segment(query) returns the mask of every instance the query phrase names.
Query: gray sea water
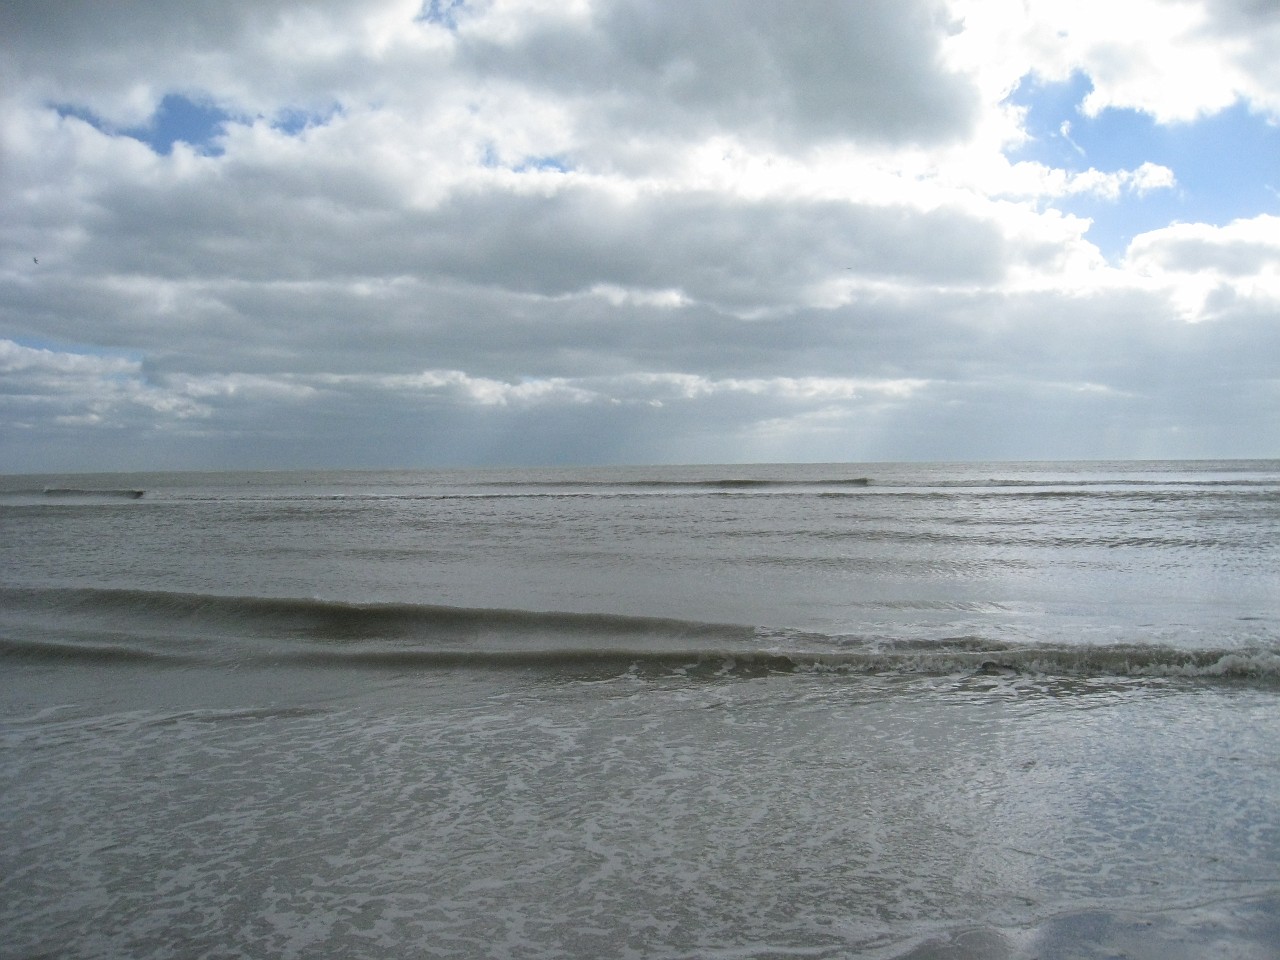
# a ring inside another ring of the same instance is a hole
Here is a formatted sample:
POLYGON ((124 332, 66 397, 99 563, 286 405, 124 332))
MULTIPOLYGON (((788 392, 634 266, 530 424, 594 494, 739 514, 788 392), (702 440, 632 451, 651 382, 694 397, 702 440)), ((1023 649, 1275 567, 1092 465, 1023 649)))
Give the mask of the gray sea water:
POLYGON ((0 957, 576 957, 1277 958, 1280 943, 1280 461, 746 466, 426 472, 0 476, 0 957))

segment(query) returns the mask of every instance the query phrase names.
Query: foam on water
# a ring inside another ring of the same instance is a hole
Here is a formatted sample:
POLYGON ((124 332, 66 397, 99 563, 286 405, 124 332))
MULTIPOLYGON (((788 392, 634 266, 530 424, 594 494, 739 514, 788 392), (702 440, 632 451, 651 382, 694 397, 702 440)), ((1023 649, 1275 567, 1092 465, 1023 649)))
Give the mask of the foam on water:
MULTIPOLYGON (((365 684, 363 694, 326 704, 314 692, 267 707, 230 702, 193 709, 70 710, 5 723, 4 895, 0 922, 16 955, 103 956, 383 956, 415 949, 437 956, 955 956, 926 945, 963 942, 976 924, 1002 933, 1009 957, 1068 915, 1160 920, 1210 908, 1247 912, 1249 903, 1277 895, 1280 715, 1273 692, 1205 689, 1148 681, 1012 682, 1007 678, 756 677, 708 685, 677 677, 568 682, 539 673, 512 680, 481 672, 462 677, 408 673, 365 684)), ((207 687, 199 672, 186 671, 174 683, 207 687)), ((128 676, 115 692, 129 708, 128 676)))

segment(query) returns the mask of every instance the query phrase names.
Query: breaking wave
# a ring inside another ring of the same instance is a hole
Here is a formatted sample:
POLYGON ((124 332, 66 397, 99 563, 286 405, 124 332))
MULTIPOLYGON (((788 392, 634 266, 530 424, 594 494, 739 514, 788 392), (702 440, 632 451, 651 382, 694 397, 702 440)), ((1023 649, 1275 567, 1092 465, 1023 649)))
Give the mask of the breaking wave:
POLYGON ((407 604, 349 603, 322 599, 212 595, 155 591, 96 589, 0 588, 0 658, 33 661, 171 665, 205 664, 335 666, 413 670, 451 669, 532 670, 598 676, 632 673, 716 677, 742 677, 796 673, 1002 676, 1157 677, 1280 683, 1280 649, 1261 647, 1184 650, 1157 644, 1093 645, 1035 645, 979 636, 926 639, 874 639, 665 618, 407 604))
POLYGON ((146 496, 147 490, 140 488, 100 488, 52 486, 8 489, 0 489, 0 504, 7 506, 29 506, 52 502, 81 504, 88 503, 103 503, 124 500, 139 500, 146 496))
POLYGON ((118 488, 112 488, 106 489, 94 488, 44 487, 41 492, 47 497, 65 497, 95 499, 139 499, 143 497, 146 491, 142 489, 118 488))

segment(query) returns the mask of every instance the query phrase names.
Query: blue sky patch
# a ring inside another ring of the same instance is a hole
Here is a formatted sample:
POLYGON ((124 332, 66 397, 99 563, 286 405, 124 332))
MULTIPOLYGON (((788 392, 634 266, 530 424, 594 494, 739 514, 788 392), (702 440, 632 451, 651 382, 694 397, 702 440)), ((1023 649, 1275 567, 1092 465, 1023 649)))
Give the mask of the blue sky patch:
POLYGON ((222 149, 214 140, 223 133, 225 122, 232 119, 232 115, 210 104, 196 102, 177 94, 168 94, 162 100, 150 123, 144 127, 121 131, 147 144, 158 154, 169 155, 176 141, 186 142, 202 155, 216 156, 222 153, 222 149))
POLYGON ((1010 159, 1035 161, 1072 172, 1133 170, 1147 161, 1170 168, 1176 177, 1177 187, 1152 191, 1142 196, 1126 193, 1117 202, 1079 195, 1052 200, 1052 207, 1095 220, 1089 236, 1110 258, 1121 254, 1134 235, 1178 221, 1223 225, 1235 219, 1280 211, 1280 125, 1272 124, 1240 103, 1197 121, 1162 125, 1147 114, 1131 109, 1106 109, 1091 119, 1079 109, 1093 85, 1087 76, 1079 72, 1063 83, 1043 83, 1029 75, 1010 96, 1010 101, 1027 108, 1026 129, 1032 140, 1010 153, 1010 159))
POLYGON ((567 158, 561 155, 546 155, 544 156, 532 156, 526 157, 517 165, 513 169, 517 172, 542 171, 551 171, 563 173, 569 172, 574 168, 567 158))
POLYGON ((224 150, 215 140, 223 133, 226 122, 232 119, 232 115, 208 103, 200 103, 178 94, 167 94, 148 123, 139 127, 115 128, 88 109, 69 104, 55 104, 54 108, 60 116, 74 116, 110 136, 122 135, 138 140, 160 155, 169 155, 175 143, 184 141, 202 155, 219 156, 224 150))
POLYGON ((71 104, 55 103, 50 105, 60 117, 71 117, 83 121, 97 130, 109 136, 116 136, 121 132, 88 109, 71 104))
POLYGON ((322 126, 342 112, 342 106, 335 104, 325 111, 313 111, 291 108, 280 111, 274 117, 271 122, 272 127, 290 136, 296 135, 311 127, 322 126))
POLYGON ((517 162, 504 161, 496 144, 490 141, 485 143, 479 159, 481 166, 492 169, 505 168, 517 173, 540 171, 550 171, 564 173, 571 172, 574 168, 572 162, 565 156, 560 154, 530 155, 523 157, 517 162))
POLYGON ((465 7, 465 0, 428 0, 423 6, 418 18, 420 20, 440 25, 452 31, 457 29, 457 13, 465 7))

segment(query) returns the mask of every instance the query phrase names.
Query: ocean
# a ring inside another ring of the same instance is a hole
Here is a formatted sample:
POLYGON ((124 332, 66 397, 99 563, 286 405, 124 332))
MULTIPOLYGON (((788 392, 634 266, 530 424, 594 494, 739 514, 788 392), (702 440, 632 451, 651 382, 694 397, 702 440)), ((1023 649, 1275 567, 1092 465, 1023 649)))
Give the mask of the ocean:
POLYGON ((1280 461, 798 465, 0 477, 0 956, 18 958, 877 958, 907 960, 1280 958, 1280 461))

